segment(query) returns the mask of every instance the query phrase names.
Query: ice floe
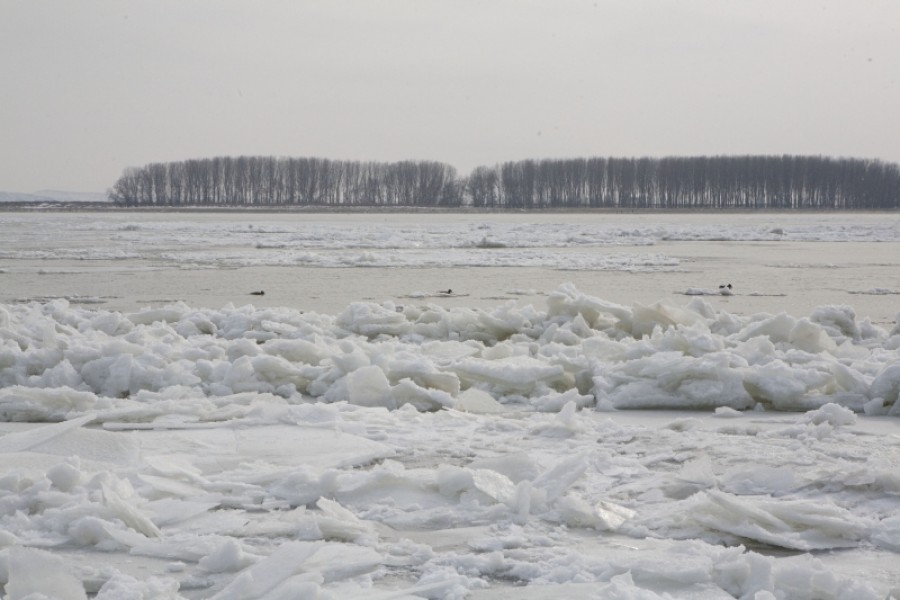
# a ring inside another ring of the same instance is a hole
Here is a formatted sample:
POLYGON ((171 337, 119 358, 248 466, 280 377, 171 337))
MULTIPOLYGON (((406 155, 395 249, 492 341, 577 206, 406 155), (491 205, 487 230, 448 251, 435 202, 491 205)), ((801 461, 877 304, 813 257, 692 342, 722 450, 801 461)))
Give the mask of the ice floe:
POLYGON ((852 574, 833 568, 829 555, 878 555, 895 565, 900 542, 900 434, 900 327, 879 328, 844 305, 823 306, 809 314, 729 314, 696 297, 684 304, 622 305, 584 294, 569 283, 546 294, 546 307, 501 304, 491 309, 439 306, 426 296, 406 305, 356 302, 331 315, 248 305, 205 310, 178 303, 126 313, 91 308, 59 300, 0 306, 0 582, 8 599, 42 598, 496 598, 515 591, 518 597, 882 599, 900 587, 900 567, 881 564, 852 574))

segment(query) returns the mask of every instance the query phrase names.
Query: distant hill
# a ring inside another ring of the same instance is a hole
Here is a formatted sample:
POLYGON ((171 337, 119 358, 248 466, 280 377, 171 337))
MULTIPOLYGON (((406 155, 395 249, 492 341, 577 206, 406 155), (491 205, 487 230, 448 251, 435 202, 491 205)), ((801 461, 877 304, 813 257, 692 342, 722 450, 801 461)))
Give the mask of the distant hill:
POLYGON ((105 193, 95 192, 75 192, 56 190, 40 190, 32 193, 8 192, 0 191, 0 203, 74 203, 78 202, 91 203, 106 203, 110 201, 105 193))

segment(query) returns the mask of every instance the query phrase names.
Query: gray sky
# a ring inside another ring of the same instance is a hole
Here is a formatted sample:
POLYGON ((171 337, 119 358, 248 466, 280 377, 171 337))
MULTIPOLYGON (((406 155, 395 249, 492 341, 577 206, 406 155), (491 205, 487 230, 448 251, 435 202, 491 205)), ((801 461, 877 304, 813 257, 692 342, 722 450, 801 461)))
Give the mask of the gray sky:
POLYGON ((739 154, 816 154, 900 161, 900 0, 324 0, 316 2, 297 0, 0 0, 0 190, 23 192, 45 189, 105 191, 128 165, 222 155, 310 156, 381 161, 424 159, 446 161, 465 173, 475 166, 525 158, 739 154))

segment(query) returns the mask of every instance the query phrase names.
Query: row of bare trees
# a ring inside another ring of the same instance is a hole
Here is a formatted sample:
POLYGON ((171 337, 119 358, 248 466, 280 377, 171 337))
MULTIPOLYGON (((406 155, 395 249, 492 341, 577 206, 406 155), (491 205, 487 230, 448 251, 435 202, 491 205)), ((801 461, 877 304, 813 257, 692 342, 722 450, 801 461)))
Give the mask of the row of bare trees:
POLYGON ((155 163, 143 167, 126 169, 109 192, 110 199, 120 206, 269 206, 273 207, 295 205, 334 206, 373 205, 382 206, 459 206, 462 182, 452 166, 436 162, 410 161, 391 163, 340 161, 317 158, 248 157, 243 156, 188 160, 183 162, 155 163))
POLYGON ((630 158, 598 158, 507 162, 499 166, 476 168, 469 177, 467 187, 473 206, 517 208, 583 207, 638 209, 740 208, 745 209, 890 209, 900 207, 900 168, 895 164, 863 160, 805 156, 718 156, 712 157, 630 158))
POLYGON ((110 199, 120 206, 367 206, 454 207, 465 205, 501 209, 591 208, 640 209, 693 209, 714 208, 767 209, 900 209, 900 166, 873 160, 786 155, 643 158, 594 158, 551 160, 527 160, 477 168, 467 177, 459 177, 452 166, 436 162, 409 161, 392 163, 337 161, 318 158, 224 157, 155 164, 127 169, 109 192, 110 199))

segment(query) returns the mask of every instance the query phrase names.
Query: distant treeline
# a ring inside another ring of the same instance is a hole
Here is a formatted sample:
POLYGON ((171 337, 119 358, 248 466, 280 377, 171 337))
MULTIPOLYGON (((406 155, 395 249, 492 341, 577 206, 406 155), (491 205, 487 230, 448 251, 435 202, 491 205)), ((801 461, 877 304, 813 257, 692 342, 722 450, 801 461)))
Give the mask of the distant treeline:
POLYGON ((222 157, 153 164, 126 170, 108 193, 111 201, 120 206, 276 207, 309 206, 482 207, 500 209, 585 208, 644 209, 693 209, 716 208, 764 209, 900 209, 900 166, 873 160, 786 155, 782 156, 728 156, 649 158, 602 158, 526 160, 476 168, 468 177, 460 177, 454 167, 439 162, 411 161, 388 163, 329 160, 324 158, 222 157))

